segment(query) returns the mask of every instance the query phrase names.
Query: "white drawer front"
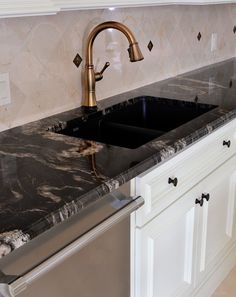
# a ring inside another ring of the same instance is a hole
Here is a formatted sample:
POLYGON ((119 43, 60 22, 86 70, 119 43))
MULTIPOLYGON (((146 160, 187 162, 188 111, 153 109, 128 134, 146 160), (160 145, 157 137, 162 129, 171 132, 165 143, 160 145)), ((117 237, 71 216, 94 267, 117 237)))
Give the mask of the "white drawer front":
POLYGON ((156 166, 147 171, 136 178, 136 194, 145 198, 145 205, 136 212, 136 222, 137 226, 142 226, 162 211, 191 188, 234 154, 236 153, 236 120, 234 120, 206 137, 202 139, 198 142, 164 163, 156 166), (178 180, 176 187, 173 183, 169 183, 169 178, 178 180))

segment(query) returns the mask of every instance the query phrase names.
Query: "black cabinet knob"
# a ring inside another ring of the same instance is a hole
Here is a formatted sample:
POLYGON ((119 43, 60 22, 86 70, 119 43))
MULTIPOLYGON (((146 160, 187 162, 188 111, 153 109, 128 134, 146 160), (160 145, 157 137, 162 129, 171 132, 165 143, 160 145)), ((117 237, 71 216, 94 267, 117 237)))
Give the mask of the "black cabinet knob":
POLYGON ((195 204, 200 204, 201 208, 203 205, 204 201, 203 197, 202 199, 197 199, 195 200, 195 204))
POLYGON ((170 179, 169 177, 168 182, 170 185, 171 183, 176 187, 178 183, 178 179, 176 178, 172 179, 171 177, 170 179))
POLYGON ((207 194, 205 193, 202 194, 202 199, 206 199, 206 201, 209 201, 210 197, 210 195, 208 192, 207 194))
POLYGON ((230 140, 226 141, 224 140, 223 142, 223 146, 227 146, 229 148, 231 144, 231 141, 230 140))

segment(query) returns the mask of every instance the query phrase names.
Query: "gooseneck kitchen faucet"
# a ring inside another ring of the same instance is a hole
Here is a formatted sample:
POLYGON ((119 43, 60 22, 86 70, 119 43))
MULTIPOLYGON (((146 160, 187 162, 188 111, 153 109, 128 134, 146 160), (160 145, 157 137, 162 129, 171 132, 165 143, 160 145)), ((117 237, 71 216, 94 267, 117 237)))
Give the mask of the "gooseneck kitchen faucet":
POLYGON ((108 29, 116 29, 120 31, 125 35, 128 40, 129 44, 128 52, 129 54, 130 62, 134 62, 138 61, 143 60, 143 56, 139 47, 138 43, 135 38, 133 34, 128 27, 118 22, 113 21, 109 21, 100 24, 95 27, 91 32, 88 37, 86 47, 86 61, 84 73, 84 89, 83 100, 82 105, 85 109, 92 110, 97 108, 96 94, 95 90, 96 82, 103 78, 103 73, 107 67, 111 64, 107 61, 103 68, 100 72, 94 72, 93 55, 93 44, 96 37, 101 31, 108 29))

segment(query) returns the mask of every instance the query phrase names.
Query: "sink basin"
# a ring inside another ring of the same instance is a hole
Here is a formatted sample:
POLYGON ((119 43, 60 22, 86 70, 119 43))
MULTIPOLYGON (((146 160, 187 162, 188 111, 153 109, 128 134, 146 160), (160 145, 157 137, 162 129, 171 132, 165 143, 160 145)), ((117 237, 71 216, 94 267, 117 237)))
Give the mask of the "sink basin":
POLYGON ((67 122, 65 128, 56 132, 58 133, 74 137, 97 141, 102 143, 134 149, 168 132, 215 108, 217 106, 212 105, 161 98, 144 96, 135 98, 123 103, 115 105, 107 109, 105 115, 101 111, 90 114, 86 119, 82 118, 74 119, 67 122))

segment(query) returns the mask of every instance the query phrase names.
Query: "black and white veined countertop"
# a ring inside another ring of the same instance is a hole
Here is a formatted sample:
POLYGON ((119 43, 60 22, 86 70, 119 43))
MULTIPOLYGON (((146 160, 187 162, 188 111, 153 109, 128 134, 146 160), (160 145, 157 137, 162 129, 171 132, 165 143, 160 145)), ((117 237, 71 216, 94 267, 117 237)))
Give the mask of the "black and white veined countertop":
POLYGON ((67 121, 79 117, 84 116, 83 111, 79 108, 15 128, 0 133, 0 258, 28 242, 39 235, 78 213, 106 194, 117 188, 153 166, 174 155, 188 146, 236 117, 236 59, 231 59, 220 63, 212 65, 163 81, 152 84, 99 102, 99 109, 107 113, 113 104, 132 104, 132 98, 145 95, 205 103, 218 105, 219 107, 168 133, 136 149, 129 149, 70 137, 53 132, 67 121), (96 164, 96 173, 92 164, 92 157, 96 164))

